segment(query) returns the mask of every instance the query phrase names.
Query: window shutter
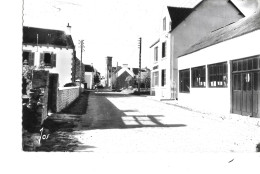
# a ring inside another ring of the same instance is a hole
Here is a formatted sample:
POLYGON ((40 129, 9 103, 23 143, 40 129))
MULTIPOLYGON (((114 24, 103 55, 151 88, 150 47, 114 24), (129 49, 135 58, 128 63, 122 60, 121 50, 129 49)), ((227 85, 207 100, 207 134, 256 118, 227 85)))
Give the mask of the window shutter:
POLYGON ((40 53, 40 64, 38 65, 41 65, 41 62, 44 62, 44 53, 40 53))
POLYGON ((34 66, 34 53, 30 52, 29 55, 29 63, 28 61, 29 65, 30 66, 34 66))
POLYGON ((166 58, 166 54, 167 50, 166 52, 167 49, 167 45, 165 40, 165 44, 164 55, 166 58))
POLYGON ((52 54, 51 59, 51 65, 52 67, 56 67, 56 54, 52 54))

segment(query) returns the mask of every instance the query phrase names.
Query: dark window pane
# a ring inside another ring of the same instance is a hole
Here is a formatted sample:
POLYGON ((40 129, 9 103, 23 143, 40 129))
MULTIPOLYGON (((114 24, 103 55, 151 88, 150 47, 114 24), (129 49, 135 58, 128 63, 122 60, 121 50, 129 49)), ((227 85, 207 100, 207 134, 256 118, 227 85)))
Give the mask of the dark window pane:
POLYGON ((254 58, 253 61, 253 69, 257 69, 258 67, 258 58, 254 58))
POLYGON ((233 61, 232 65, 233 63, 232 70, 233 71, 237 71, 238 69, 238 62, 237 61, 233 61))
POLYGON ((254 86, 253 84, 253 89, 257 91, 258 89, 258 85, 259 81, 257 80, 259 80, 259 76, 260 72, 257 72, 253 74, 254 78, 253 80, 254 86))
POLYGON ((190 92, 190 78, 189 73, 190 75, 190 71, 188 68, 187 70, 183 70, 179 71, 179 78, 180 88, 180 92, 190 92))
POLYGON ((223 73, 226 74, 227 74, 227 63, 224 63, 224 69, 223 73))
POLYGON ((241 74, 236 75, 239 77, 237 77, 238 79, 238 88, 236 89, 241 90, 241 74))
POLYGON ((248 62, 248 70, 252 70, 253 66, 253 59, 249 59, 248 62))
POLYGON ((238 61, 238 71, 241 71, 242 69, 242 61, 238 61))
POLYGON ((45 53, 44 56, 44 63, 47 65, 51 64, 51 54, 49 53, 45 53))
POLYGON ((243 90, 246 91, 247 87, 247 82, 246 78, 247 78, 246 74, 244 74, 242 75, 243 83, 243 90))
POLYGON ((248 68, 248 60, 243 60, 243 70, 247 70, 248 68))
POLYGON ((247 73, 247 84, 248 88, 247 89, 248 91, 252 90, 252 74, 251 73, 247 73))

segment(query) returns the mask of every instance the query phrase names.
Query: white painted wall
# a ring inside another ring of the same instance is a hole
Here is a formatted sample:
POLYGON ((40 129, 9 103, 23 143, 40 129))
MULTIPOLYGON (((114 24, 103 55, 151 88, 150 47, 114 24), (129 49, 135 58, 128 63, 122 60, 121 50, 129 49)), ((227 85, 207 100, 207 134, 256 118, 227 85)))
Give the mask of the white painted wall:
POLYGON ((150 53, 152 62, 151 73, 151 84, 152 82, 152 76, 153 72, 159 71, 159 82, 158 86, 151 87, 151 90, 155 91, 155 96, 161 99, 168 99, 171 97, 170 84, 170 65, 171 45, 171 37, 169 31, 169 24, 171 20, 167 7, 165 7, 161 18, 161 26, 159 35, 160 41, 152 47, 150 49, 150 53), (162 70, 165 69, 166 71, 166 85, 162 86, 161 87, 162 75, 162 70), (163 59, 162 57, 162 43, 166 41, 166 55, 163 59), (156 63, 154 60, 154 49, 157 45, 158 47, 158 60, 156 63), (166 29, 167 30, 163 31, 163 18, 166 17, 166 29), (153 70, 153 67, 158 65, 158 69, 153 70))
POLYGON ((73 49, 60 48, 56 47, 57 48, 52 47, 48 47, 44 46, 40 47, 34 46, 35 47, 28 45, 29 46, 24 46, 23 44, 23 50, 26 51, 31 51, 35 53, 34 62, 34 64, 37 68, 40 64, 40 53, 47 52, 54 52, 52 53, 56 54, 56 67, 52 68, 45 68, 45 70, 47 70, 51 73, 58 73, 59 75, 59 86, 61 87, 65 84, 71 82, 72 65, 73 57, 73 49))
MULTIPOLYGON (((244 58, 256 55, 260 55, 260 49, 257 43, 260 39, 260 30, 258 30, 248 34, 217 44, 179 58, 178 61, 179 70, 205 65, 223 62, 227 60, 228 66, 228 88, 208 88, 208 86, 205 88, 190 88, 190 93, 179 93, 179 102, 183 103, 195 108, 202 109, 208 111, 213 111, 219 113, 229 113, 231 108, 230 103, 231 91, 230 86, 231 82, 230 61, 236 59, 244 58)), ((206 85, 208 80, 207 77, 207 68, 206 71, 206 85)))
POLYGON ((85 82, 87 83, 87 87, 88 89, 92 89, 93 81, 93 72, 85 72, 85 82))

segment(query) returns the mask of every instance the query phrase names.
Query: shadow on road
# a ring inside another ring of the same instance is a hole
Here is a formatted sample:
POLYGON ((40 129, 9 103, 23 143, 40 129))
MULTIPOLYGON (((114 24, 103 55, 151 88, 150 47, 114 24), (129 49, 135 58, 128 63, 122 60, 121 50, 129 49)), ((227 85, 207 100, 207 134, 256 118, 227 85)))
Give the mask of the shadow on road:
POLYGON ((160 121, 165 116, 161 115, 150 115, 134 114, 139 112, 136 110, 120 110, 111 102, 106 98, 117 98, 121 97, 126 99, 130 97, 136 97, 136 96, 113 92, 91 92, 87 91, 82 93, 79 98, 68 107, 59 113, 55 113, 46 120, 43 125, 43 134, 49 134, 49 138, 41 141, 41 146, 37 147, 35 151, 43 151, 47 152, 54 151, 84 151, 91 152, 91 149, 98 148, 90 145, 83 144, 79 142, 75 135, 81 135, 83 130, 104 129, 124 129, 135 128, 158 127, 183 127, 187 125, 181 124, 165 124, 160 121))
POLYGON ((183 127, 187 125, 183 124, 166 124, 161 122, 161 120, 165 115, 143 115, 137 112, 139 110, 121 110, 117 108, 114 104, 107 99, 107 97, 112 98, 125 98, 126 100, 130 97, 136 97, 136 96, 124 94, 116 92, 91 92, 89 98, 89 105, 83 126, 82 125, 81 129, 118 129, 133 128, 156 127, 183 127))

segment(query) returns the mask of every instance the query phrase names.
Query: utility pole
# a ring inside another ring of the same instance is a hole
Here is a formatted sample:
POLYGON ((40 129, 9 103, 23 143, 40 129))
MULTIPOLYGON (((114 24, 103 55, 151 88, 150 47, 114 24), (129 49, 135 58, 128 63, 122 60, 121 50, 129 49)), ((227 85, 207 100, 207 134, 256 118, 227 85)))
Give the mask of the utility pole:
POLYGON ((141 75, 141 55, 142 43, 142 39, 140 36, 139 41, 139 46, 138 44, 139 50, 139 67, 138 82, 138 92, 140 96, 140 89, 141 75))
POLYGON ((86 50, 83 49, 85 48, 84 44, 84 40, 79 40, 79 43, 81 51, 80 67, 80 76, 79 74, 80 80, 80 88, 81 90, 82 76, 82 52, 86 50))

